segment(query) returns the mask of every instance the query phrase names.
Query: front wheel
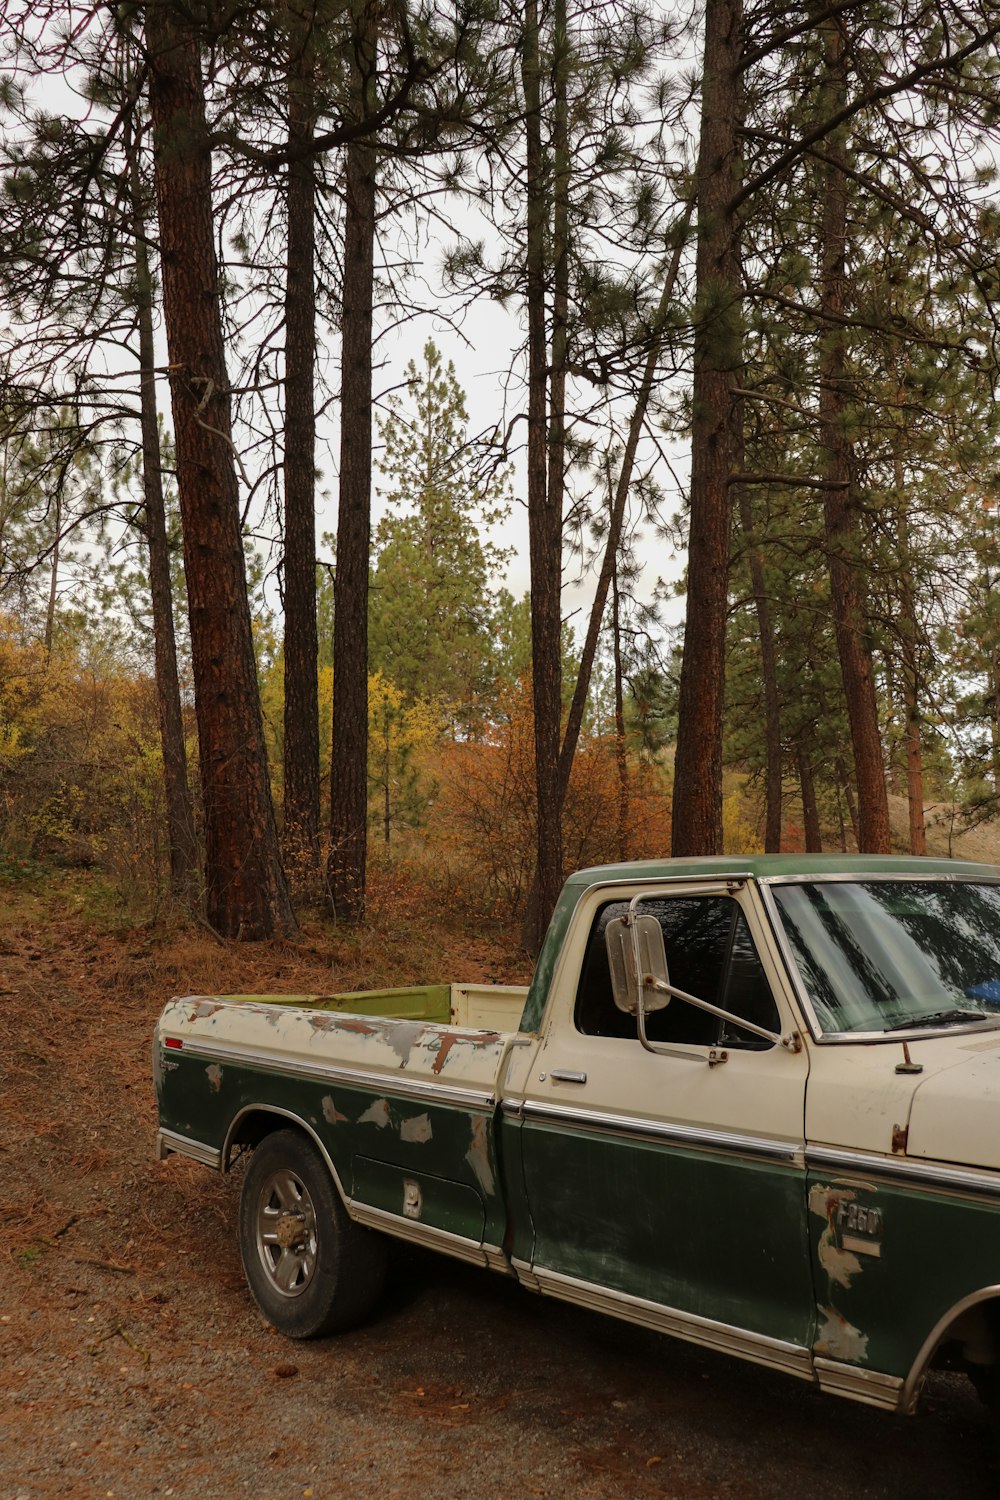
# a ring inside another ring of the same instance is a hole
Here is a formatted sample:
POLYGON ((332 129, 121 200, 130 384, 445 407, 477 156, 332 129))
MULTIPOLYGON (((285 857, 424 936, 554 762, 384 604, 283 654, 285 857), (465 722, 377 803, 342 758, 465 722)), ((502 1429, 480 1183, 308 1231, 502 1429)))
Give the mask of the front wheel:
POLYGON ((244 1179, 240 1203, 239 1236, 244 1273, 255 1301, 268 1320, 287 1337, 305 1339, 341 1331, 361 1322, 376 1301, 384 1281, 386 1258, 384 1239, 349 1220, 324 1159, 312 1141, 296 1130, 284 1129, 266 1137, 255 1150, 244 1179))

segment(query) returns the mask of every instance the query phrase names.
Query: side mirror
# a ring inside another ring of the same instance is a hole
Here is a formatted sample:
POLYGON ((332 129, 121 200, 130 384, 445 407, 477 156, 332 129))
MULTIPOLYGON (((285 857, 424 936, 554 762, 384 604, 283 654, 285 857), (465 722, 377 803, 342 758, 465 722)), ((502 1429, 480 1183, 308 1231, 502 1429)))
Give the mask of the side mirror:
POLYGON ((669 1004, 670 994, 643 982, 650 977, 664 985, 670 983, 662 929, 656 916, 635 914, 625 918, 615 918, 606 925, 605 940, 609 962, 613 995, 616 1006, 626 1014, 637 1016, 642 1011, 647 1012, 664 1008, 669 1004))

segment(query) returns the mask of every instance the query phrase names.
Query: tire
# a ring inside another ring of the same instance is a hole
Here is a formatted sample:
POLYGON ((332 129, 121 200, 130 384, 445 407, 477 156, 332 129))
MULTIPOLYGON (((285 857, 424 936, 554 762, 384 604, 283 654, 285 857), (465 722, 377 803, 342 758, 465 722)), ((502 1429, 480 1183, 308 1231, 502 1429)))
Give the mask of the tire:
POLYGON ((239 1237, 243 1267, 252 1296, 261 1311, 277 1330, 289 1338, 306 1339, 342 1331, 363 1321, 377 1299, 385 1278, 386 1250, 384 1238, 350 1221, 324 1159, 310 1139, 298 1130, 284 1129, 265 1137, 255 1150, 246 1172, 240 1200, 239 1237))

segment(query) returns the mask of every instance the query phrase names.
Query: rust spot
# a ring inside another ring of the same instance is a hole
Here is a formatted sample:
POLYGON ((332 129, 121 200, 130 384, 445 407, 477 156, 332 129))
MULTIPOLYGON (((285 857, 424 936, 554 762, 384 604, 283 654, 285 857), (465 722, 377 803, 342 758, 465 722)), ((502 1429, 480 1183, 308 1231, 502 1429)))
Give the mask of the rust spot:
POLYGON ((358 1017, 348 1016, 336 1016, 331 1018, 333 1029, 359 1035, 372 1036, 379 1035, 382 1029, 380 1025, 373 1021, 358 1017))
POLYGON ((224 1008, 221 1001, 206 998, 194 1004, 189 1019, 193 1020, 206 1018, 215 1014, 224 1008))
POLYGON ((348 1117, 337 1110, 332 1096, 326 1094, 321 1101, 323 1117, 329 1124, 344 1123, 348 1122, 348 1117))
POLYGON ((210 1064, 206 1070, 206 1074, 210 1085, 214 1092, 219 1092, 223 1076, 223 1069, 217 1064, 210 1064))
POLYGON ((337 1024, 336 1018, 330 1015, 321 1013, 314 1013, 309 1016, 309 1024, 315 1031, 322 1032, 329 1032, 334 1030, 337 1024))
POLYGON ((907 1148, 908 1134, 908 1126, 895 1124, 892 1129, 891 1146, 892 1154, 905 1154, 907 1148))
POLYGON ((435 1075, 440 1074, 452 1049, 458 1045, 481 1049, 495 1045, 499 1039, 499 1033, 481 1031, 463 1032, 449 1030, 441 1033, 436 1057, 431 1069, 435 1075))
POLYGON ((380 1028, 375 1022, 364 1018, 340 1015, 328 1012, 311 1012, 309 1016, 309 1024, 315 1031, 328 1032, 343 1032, 367 1036, 378 1035, 380 1028))

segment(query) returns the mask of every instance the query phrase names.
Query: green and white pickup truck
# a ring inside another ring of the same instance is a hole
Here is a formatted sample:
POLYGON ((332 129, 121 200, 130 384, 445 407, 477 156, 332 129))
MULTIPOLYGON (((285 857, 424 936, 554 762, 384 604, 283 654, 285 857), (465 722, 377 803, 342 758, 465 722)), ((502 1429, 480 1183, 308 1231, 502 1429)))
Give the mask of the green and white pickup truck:
POLYGON ((176 1151, 223 1171, 248 1150, 238 1229, 248 1283, 259 1306, 281 1331, 295 1338, 333 1332, 366 1316, 385 1273, 385 1236, 401 1237, 515 1277, 529 1288, 797 1375, 827 1390, 887 1409, 913 1411, 929 1367, 963 1368, 993 1402, 1000 1368, 1000 869, 911 858, 768 856, 632 864, 580 871, 564 887, 529 991, 436 987, 371 995, 179 998, 167 1005, 154 1034, 160 1156, 176 1151))

